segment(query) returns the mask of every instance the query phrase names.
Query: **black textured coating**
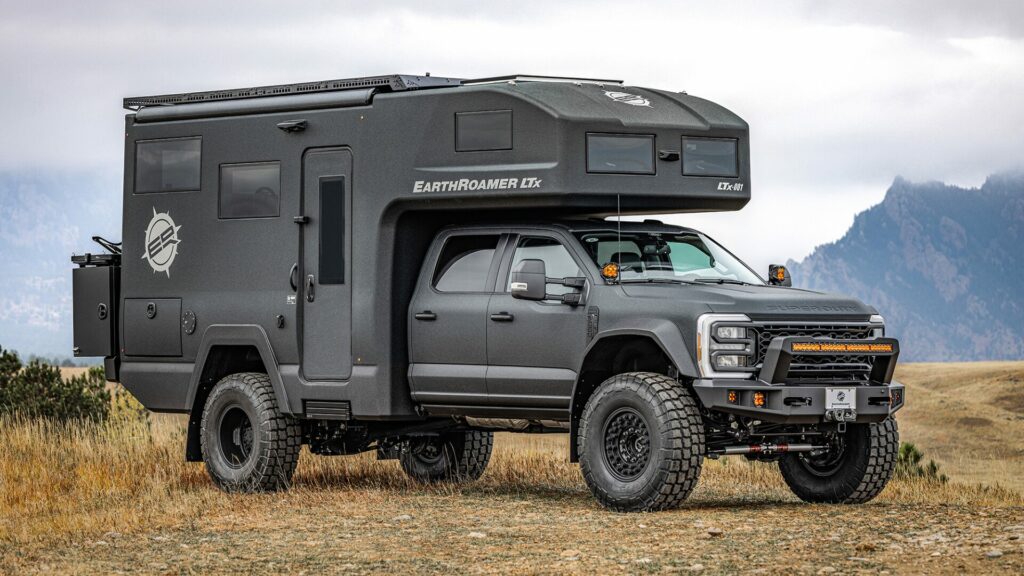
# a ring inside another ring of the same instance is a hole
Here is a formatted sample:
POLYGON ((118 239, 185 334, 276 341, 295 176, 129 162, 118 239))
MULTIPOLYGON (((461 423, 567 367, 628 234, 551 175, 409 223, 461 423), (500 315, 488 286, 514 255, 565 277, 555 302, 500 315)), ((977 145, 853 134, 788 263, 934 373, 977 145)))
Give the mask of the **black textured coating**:
POLYGON ((895 419, 890 418, 882 422, 850 426, 847 433, 848 442, 846 456, 847 462, 829 478, 818 478, 806 472, 796 454, 789 454, 779 462, 780 470, 787 484, 798 497, 807 502, 857 504, 869 501, 881 492, 893 475, 899 448, 899 431, 895 419))
POLYGON ((465 482, 477 480, 486 470, 493 449, 493 431, 456 431, 444 434, 440 438, 443 443, 443 449, 439 460, 435 462, 427 462, 421 459, 410 449, 402 450, 399 459, 403 470, 412 478, 422 483, 449 482, 465 482))
POLYGON ((298 420, 283 415, 279 409, 268 374, 258 373, 239 373, 227 376, 217 383, 207 400, 202 416, 201 433, 201 445, 204 462, 208 473, 217 486, 228 492, 264 492, 288 489, 297 464, 301 447, 301 427, 298 420), (218 442, 211 440, 216 434, 216 416, 212 412, 217 409, 223 397, 228 394, 238 394, 256 416, 253 426, 257 438, 253 445, 257 451, 252 462, 247 462, 240 474, 232 474, 218 463, 213 450, 220 450, 218 442))
POLYGON ((579 449, 581 467, 585 481, 596 499, 606 508, 621 512, 655 511, 678 507, 696 487, 704 460, 704 426, 697 404, 689 390, 675 379, 656 373, 634 372, 616 375, 605 381, 588 400, 580 422, 579 449), (660 448, 652 453, 649 467, 655 467, 651 475, 644 474, 635 482, 621 483, 618 489, 604 459, 589 452, 590 442, 602 444, 604 423, 595 412, 611 414, 619 402, 635 402, 651 412, 654 422, 648 422, 652 435, 660 438, 660 448))

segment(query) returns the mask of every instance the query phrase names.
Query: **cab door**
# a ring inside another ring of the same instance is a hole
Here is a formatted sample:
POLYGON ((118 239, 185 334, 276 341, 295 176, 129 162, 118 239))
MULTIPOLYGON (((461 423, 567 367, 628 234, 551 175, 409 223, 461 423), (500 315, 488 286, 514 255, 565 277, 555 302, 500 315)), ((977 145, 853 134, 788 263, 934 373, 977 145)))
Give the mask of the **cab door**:
POLYGON ((308 381, 348 380, 352 370, 351 326, 352 322, 351 258, 352 186, 352 157, 348 149, 310 149, 303 157, 303 213, 307 220, 302 231, 302 250, 299 298, 301 321, 302 376, 308 381))
MULTIPOLYGON (((545 233, 524 233, 509 240, 512 255, 502 267, 499 284, 489 302, 487 325, 487 383, 489 404, 493 406, 527 407, 539 410, 538 414, 558 415, 559 411, 568 410, 576 377, 576 368, 586 344, 586 305, 572 306, 564 304, 557 298, 541 301, 514 299, 509 290, 509 271, 523 259, 539 259, 545 262, 547 278, 557 278, 585 276, 581 263, 558 235, 545 233)), ((575 289, 556 284, 548 284, 546 292, 555 297, 575 289)))
POLYGON ((423 269, 409 308, 410 386, 414 400, 422 404, 447 405, 484 405, 487 401, 486 375, 487 365, 487 309, 498 271, 498 259, 505 242, 505 236, 497 232, 466 232, 451 233, 440 239, 423 269))

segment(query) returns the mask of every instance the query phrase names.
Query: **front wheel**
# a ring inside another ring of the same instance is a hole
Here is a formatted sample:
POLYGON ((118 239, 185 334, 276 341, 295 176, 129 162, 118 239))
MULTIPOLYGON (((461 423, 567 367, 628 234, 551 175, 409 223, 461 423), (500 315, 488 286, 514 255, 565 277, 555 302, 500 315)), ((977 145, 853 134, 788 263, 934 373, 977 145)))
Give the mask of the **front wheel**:
POLYGON ((414 437, 407 442, 399 457, 402 468, 412 478, 422 483, 432 483, 444 481, 463 482, 476 480, 483 474, 489 462, 493 445, 493 432, 471 430, 469 431, 454 431, 435 436, 414 437))
POLYGON ((698 482, 704 456, 704 428, 698 405, 689 391, 675 379, 655 373, 634 372, 621 374, 608 379, 596 390, 587 403, 580 422, 578 439, 581 468, 586 482, 595 498, 606 508, 622 512, 654 511, 677 507, 688 497, 698 482))
POLYGON ((899 433, 896 421, 890 418, 882 422, 866 424, 849 424, 845 433, 833 435, 829 440, 829 451, 823 454, 814 456, 804 453, 790 453, 779 461, 780 471, 791 490, 802 500, 813 503, 862 503, 871 500, 881 492, 893 474, 899 447, 899 433))

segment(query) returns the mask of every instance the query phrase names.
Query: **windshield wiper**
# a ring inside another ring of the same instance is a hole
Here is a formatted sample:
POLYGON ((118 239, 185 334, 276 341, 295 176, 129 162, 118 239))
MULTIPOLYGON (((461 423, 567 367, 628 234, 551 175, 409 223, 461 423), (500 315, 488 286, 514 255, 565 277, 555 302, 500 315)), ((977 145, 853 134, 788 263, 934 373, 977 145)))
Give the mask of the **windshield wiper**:
POLYGON ((620 284, 643 283, 670 283, 689 284, 693 284, 693 281, 680 279, 660 278, 639 278, 641 279, 620 280, 620 284))
POLYGON ((699 278, 692 281, 695 282, 703 283, 720 284, 724 284, 745 285, 754 286, 755 284, 750 283, 739 280, 722 278, 713 279, 711 278, 699 278))

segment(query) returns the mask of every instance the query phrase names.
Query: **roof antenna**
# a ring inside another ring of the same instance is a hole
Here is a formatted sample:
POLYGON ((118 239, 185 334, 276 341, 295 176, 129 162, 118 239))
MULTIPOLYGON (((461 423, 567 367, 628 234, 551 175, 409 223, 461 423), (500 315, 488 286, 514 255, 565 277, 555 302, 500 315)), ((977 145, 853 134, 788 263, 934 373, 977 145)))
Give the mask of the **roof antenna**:
POLYGON ((616 195, 617 203, 617 246, 615 255, 618 257, 617 268, 619 272, 619 278, 621 278, 622 271, 621 264, 622 247, 621 244, 621 196, 618 191, 616 195))

